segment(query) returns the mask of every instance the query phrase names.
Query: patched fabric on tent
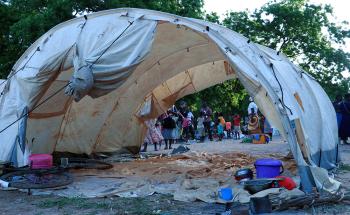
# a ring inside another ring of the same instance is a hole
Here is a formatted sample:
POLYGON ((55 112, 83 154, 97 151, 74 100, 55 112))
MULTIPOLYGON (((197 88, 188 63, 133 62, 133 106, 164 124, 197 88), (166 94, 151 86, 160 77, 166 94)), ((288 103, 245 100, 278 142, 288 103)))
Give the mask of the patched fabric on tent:
POLYGON ((20 166, 25 165, 27 161, 26 157, 31 153, 51 153, 55 151, 79 153, 109 152, 123 150, 138 152, 145 133, 144 120, 154 117, 162 113, 178 99, 229 79, 238 78, 273 126, 279 130, 288 142, 297 164, 302 180, 303 189, 310 192, 313 187, 334 191, 339 188, 339 183, 329 177, 327 171, 336 167, 338 160, 338 142, 335 112, 329 98, 317 82, 309 75, 294 65, 282 54, 263 46, 253 43, 247 38, 224 27, 208 22, 154 11, 138 9, 116 9, 91 14, 62 23, 53 28, 36 41, 15 64, 2 93, 0 104, 0 160, 10 160, 20 166))

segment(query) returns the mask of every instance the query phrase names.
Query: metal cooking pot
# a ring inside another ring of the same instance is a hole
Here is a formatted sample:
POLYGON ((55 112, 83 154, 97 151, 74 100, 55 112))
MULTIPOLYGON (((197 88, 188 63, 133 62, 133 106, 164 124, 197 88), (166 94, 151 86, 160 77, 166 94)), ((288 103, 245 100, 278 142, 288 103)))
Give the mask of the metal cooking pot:
POLYGON ((235 180, 240 181, 249 180, 253 179, 253 171, 251 169, 247 168, 243 169, 241 169, 237 170, 234 176, 235 178, 235 180))
POLYGON ((269 180, 257 179, 259 180, 254 180, 244 181, 244 189, 248 191, 250 194, 254 194, 263 190, 271 188, 271 186, 273 182, 273 180, 269 180))

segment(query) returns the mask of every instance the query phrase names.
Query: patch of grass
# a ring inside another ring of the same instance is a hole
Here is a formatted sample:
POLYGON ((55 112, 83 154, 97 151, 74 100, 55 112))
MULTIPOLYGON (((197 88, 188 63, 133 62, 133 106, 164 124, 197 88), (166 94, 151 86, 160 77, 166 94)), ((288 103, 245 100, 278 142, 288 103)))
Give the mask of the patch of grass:
POLYGON ((346 171, 350 171, 350 165, 346 164, 342 164, 339 169, 339 170, 346 171))
POLYGON ((41 208, 51 208, 56 207, 61 208, 67 205, 71 204, 71 199, 69 198, 59 198, 55 199, 47 199, 38 203, 37 206, 41 208))
POLYGON ((51 208, 56 207, 60 209, 66 206, 70 206, 81 209, 101 208, 108 208, 108 204, 103 202, 102 203, 96 202, 98 203, 91 202, 87 199, 77 197, 73 198, 72 198, 62 197, 64 198, 59 198, 47 199, 38 203, 37 206, 41 208, 51 208))

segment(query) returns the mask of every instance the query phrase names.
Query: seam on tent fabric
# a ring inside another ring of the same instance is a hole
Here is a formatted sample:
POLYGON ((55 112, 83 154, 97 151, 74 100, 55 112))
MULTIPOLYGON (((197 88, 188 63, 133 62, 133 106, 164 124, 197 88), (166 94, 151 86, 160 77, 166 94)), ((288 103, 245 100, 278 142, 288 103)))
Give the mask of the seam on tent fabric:
MULTIPOLYGON (((66 127, 67 124, 62 123, 65 121, 66 116, 68 117, 71 111, 72 106, 72 102, 71 105, 69 105, 67 110, 63 116, 60 124, 57 138, 53 147, 53 151, 55 151, 59 140, 62 139, 63 135, 65 131, 66 127), (62 137, 61 135, 62 133, 62 137)), ((70 99, 71 101, 73 100, 71 99, 70 99)))
POLYGON ((171 91, 167 82, 168 81, 167 79, 164 83, 166 86, 171 96, 173 93, 172 91, 171 91))
POLYGON ((162 106, 160 104, 157 97, 156 97, 153 92, 152 90, 152 95, 155 100, 155 101, 158 105, 158 106, 165 114, 166 110, 164 110, 162 106))
MULTIPOLYGON (((211 43, 199 43, 197 44, 196 44, 192 46, 177 50, 159 59, 147 68, 148 69, 143 70, 142 74, 138 77, 136 81, 142 77, 144 75, 150 70, 154 68, 157 64, 159 65, 161 61, 176 54, 181 52, 185 50, 186 50, 187 53, 187 49, 190 48, 199 47, 208 45, 211 43)), ((124 90, 120 92, 121 94, 125 93, 125 91, 129 88, 124 89, 124 90)))
POLYGON ((190 71, 188 70, 186 70, 186 72, 188 76, 189 77, 191 82, 190 82, 195 92, 198 92, 194 85, 193 80, 190 74, 190 71))
MULTIPOLYGON (((186 84, 186 86, 189 86, 187 85, 191 84, 191 79, 188 77, 188 74, 186 69, 185 74, 187 73, 187 75, 184 79, 181 85, 182 86, 186 84), (189 78, 190 82, 190 83, 187 84, 186 83, 187 78, 189 78)), ((181 89, 184 87, 179 88, 181 89)), ((181 74, 180 72, 179 74, 181 74)))
POLYGON ((29 116, 31 119, 40 119, 52 117, 58 116, 64 114, 65 114, 65 113, 68 109, 70 105, 71 99, 69 98, 65 103, 63 109, 64 110, 48 113, 30 113, 29 116))
POLYGON ((186 50, 186 53, 188 48, 192 48, 196 47, 205 46, 210 44, 210 42, 204 42, 206 43, 201 42, 203 43, 198 43, 188 47, 181 49, 176 50, 173 52, 167 55, 162 57, 163 58, 160 58, 149 67, 148 68, 144 70, 143 74, 144 74, 148 71, 152 69, 156 64, 160 63, 160 61, 161 61, 176 54, 185 50, 186 50))

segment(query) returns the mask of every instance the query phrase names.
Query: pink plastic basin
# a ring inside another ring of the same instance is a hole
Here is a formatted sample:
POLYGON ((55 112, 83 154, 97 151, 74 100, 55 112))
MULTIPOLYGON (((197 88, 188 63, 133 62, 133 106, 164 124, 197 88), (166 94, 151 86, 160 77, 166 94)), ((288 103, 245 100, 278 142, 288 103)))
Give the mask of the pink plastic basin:
POLYGON ((44 169, 51 168, 53 165, 53 160, 52 155, 48 154, 33 154, 29 156, 30 167, 33 169, 44 169))

